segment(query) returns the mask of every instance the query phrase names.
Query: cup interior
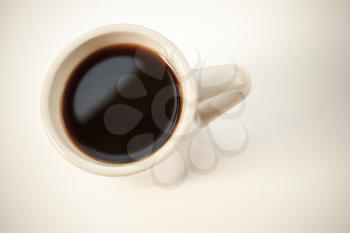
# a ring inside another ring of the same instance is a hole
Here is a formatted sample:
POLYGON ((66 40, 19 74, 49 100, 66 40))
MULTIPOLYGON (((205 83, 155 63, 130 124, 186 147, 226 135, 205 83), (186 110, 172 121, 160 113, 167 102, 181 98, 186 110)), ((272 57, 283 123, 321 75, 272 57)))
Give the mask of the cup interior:
POLYGON ((127 25, 120 25, 118 26, 106 27, 91 32, 83 36, 71 44, 57 59, 50 71, 44 85, 42 99, 42 116, 46 129, 51 140, 59 151, 69 160, 83 169, 96 173, 104 175, 120 175, 132 173, 145 169, 150 166, 155 161, 144 161, 150 159, 155 156, 149 156, 142 160, 134 162, 137 168, 132 169, 128 166, 129 171, 125 168, 127 164, 108 164, 104 162, 98 161, 85 154, 78 148, 74 144, 69 138, 66 131, 62 116, 62 96, 66 83, 72 72, 84 59, 93 53, 101 49, 112 45, 125 44, 131 44, 140 45, 148 48, 159 54, 173 69, 179 80, 182 96, 184 100, 182 106, 183 109, 177 126, 173 134, 169 139, 156 153, 158 156, 157 160, 160 160, 173 149, 175 142, 173 136, 181 134, 185 127, 186 123, 186 118, 188 123, 194 115, 194 110, 186 107, 186 103, 190 100, 196 100, 196 95, 195 86, 193 80, 183 80, 191 73, 187 62, 181 53, 170 41, 153 31, 142 27, 127 25), (123 169, 115 170, 105 168, 110 167, 124 167, 123 169))

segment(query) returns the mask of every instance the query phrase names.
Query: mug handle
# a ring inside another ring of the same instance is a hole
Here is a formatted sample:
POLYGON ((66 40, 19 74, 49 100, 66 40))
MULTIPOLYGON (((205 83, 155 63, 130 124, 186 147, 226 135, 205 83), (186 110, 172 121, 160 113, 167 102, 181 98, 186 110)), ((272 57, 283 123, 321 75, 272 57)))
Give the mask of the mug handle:
POLYGON ((193 70, 198 83, 198 113, 200 124, 201 126, 205 126, 217 117, 229 109, 241 102, 249 94, 251 87, 250 75, 241 67, 237 65, 221 65, 201 69, 193 70))

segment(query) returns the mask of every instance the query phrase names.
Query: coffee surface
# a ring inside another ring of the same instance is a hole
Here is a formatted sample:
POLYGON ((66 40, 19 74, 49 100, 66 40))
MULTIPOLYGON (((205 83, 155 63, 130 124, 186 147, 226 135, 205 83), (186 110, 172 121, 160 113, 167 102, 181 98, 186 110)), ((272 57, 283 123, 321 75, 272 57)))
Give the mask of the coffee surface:
POLYGON ((62 115, 66 129, 72 141, 86 154, 100 161, 116 163, 126 163, 142 159, 158 149, 166 142, 174 130, 179 119, 181 101, 178 80, 170 66, 156 53, 144 47, 133 45, 117 45, 102 49, 89 56, 80 63, 72 73, 68 80, 64 91, 62 105, 62 115))

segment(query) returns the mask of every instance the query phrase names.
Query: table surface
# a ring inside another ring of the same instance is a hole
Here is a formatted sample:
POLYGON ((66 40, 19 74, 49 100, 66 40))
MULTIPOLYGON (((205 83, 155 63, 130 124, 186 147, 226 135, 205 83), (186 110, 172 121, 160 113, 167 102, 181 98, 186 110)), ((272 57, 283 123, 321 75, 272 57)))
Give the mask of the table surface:
POLYGON ((308 1, 238 1, 121 1, 115 0, 83 1, 5 0, 0 3, 0 126, 1 131, 0 150, 0 232, 6 233, 117 232, 210 232, 265 233, 279 232, 290 233, 348 233, 350 229, 350 123, 349 85, 350 81, 350 1, 308 1), (63 159, 49 142, 41 124, 39 102, 42 84, 50 66, 58 54, 71 42, 83 33, 101 26, 115 23, 131 23, 149 27, 163 34, 179 46, 194 66, 199 64, 210 65, 233 61, 247 68, 252 77, 253 89, 245 104, 230 111, 231 114, 219 118, 154 171, 123 178, 97 176, 80 170, 63 159), (224 153, 219 149, 233 150, 241 147, 246 139, 249 144, 238 153, 224 153), (192 157, 192 164, 183 159, 183 155, 192 157), (174 185, 163 185, 172 181, 174 185))

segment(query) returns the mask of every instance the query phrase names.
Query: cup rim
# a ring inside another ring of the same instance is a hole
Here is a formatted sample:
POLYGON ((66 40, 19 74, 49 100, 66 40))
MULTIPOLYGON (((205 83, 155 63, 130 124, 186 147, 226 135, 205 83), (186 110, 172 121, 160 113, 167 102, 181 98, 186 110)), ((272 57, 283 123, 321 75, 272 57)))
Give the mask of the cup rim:
MULTIPOLYGON (((171 49, 180 51, 176 57, 178 66, 175 70, 179 76, 190 75, 191 70, 187 61, 179 49, 169 40, 154 30, 142 26, 131 24, 116 24, 100 27, 92 30, 80 36, 71 43, 60 53, 51 66, 43 84, 40 103, 41 117, 42 123, 51 142, 63 157, 76 166, 86 171, 97 174, 107 176, 121 176, 128 175, 140 172, 152 167, 167 158, 173 151, 178 140, 174 141, 174 137, 170 136, 167 142, 150 155, 140 160, 134 162, 122 164, 103 162, 86 158, 82 151, 78 154, 70 149, 61 139, 58 135, 54 127, 55 122, 52 121, 49 109, 49 102, 50 90, 57 73, 60 67, 67 57, 78 48, 81 44, 94 38, 108 33, 119 32, 130 32, 144 35, 155 40, 161 45, 171 49)), ((195 108, 189 107, 187 101, 182 101, 182 115, 178 122, 174 133, 178 134, 185 131, 192 122, 195 117, 195 108)), ((185 90, 182 93, 184 100, 190 95, 192 100, 197 100, 197 88, 193 78, 186 78, 185 82, 179 77, 179 81, 185 90)), ((67 141, 70 141, 69 136, 65 135, 67 141)))

